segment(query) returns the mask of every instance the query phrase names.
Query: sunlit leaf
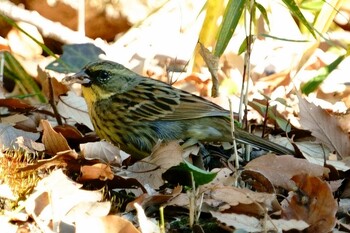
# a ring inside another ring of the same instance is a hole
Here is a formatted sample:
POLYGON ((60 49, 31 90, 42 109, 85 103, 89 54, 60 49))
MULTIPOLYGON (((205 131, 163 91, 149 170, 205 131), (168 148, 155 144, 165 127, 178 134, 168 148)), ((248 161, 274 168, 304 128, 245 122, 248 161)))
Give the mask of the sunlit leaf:
POLYGON ((90 62, 94 61, 99 60, 99 55, 105 54, 105 52, 91 43, 86 43, 84 44, 74 44, 66 45, 62 46, 63 54, 60 58, 66 65, 62 65, 62 63, 57 61, 57 60, 49 64, 46 68, 52 70, 62 73, 72 73, 80 71, 84 66, 90 62))
POLYGON ((227 46, 238 24, 240 18, 243 12, 246 1, 244 0, 230 0, 227 5, 222 24, 220 29, 218 35, 217 43, 214 51, 214 55, 220 57, 223 53, 227 46))

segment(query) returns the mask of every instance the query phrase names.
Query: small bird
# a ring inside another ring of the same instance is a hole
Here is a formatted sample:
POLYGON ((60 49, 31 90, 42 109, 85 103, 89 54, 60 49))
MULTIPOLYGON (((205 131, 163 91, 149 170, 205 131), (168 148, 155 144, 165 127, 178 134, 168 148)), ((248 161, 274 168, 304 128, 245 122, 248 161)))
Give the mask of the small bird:
MULTIPOLYGON (((142 76, 117 63, 107 60, 90 63, 79 72, 71 76, 64 78, 63 82, 68 84, 75 83, 82 83, 82 92, 88 107, 89 114, 97 134, 101 138, 109 141, 131 155, 133 160, 137 161, 150 155, 154 147, 159 141, 164 142, 181 139, 187 142, 232 142, 230 112, 222 107, 201 97, 173 87, 166 83, 142 76)), ((249 133, 235 126, 234 135, 237 141, 242 143, 251 144, 260 148, 280 154, 294 154, 294 152, 282 146, 249 133)))

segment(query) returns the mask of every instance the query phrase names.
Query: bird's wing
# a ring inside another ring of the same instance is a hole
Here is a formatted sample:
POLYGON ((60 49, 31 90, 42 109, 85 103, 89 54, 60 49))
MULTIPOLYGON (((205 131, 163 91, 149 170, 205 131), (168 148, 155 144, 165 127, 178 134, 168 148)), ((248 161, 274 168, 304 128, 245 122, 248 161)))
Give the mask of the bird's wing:
POLYGON ((179 104, 172 113, 165 116, 164 119, 168 120, 181 119, 192 119, 205 117, 220 116, 229 116, 229 112, 218 105, 210 101, 198 96, 182 91, 180 91, 180 100, 179 104))
POLYGON ((158 81, 152 82, 155 80, 148 80, 138 84, 131 90, 122 94, 123 97, 119 96, 116 101, 124 103, 125 110, 140 120, 150 121, 157 120, 178 120, 191 119, 214 116, 227 116, 229 115, 228 111, 217 105, 203 98, 178 89, 176 89, 167 84, 158 81))

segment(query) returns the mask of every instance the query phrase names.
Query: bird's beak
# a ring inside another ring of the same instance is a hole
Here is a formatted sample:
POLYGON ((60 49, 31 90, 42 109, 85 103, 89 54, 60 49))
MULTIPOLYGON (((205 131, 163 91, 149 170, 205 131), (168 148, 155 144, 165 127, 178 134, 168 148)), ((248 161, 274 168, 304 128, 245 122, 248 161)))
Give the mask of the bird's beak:
POLYGON ((89 76, 86 74, 84 70, 81 71, 73 75, 67 76, 66 77, 62 79, 62 83, 68 85, 70 85, 74 83, 78 83, 83 85, 84 86, 89 86, 91 84, 91 80, 89 76))

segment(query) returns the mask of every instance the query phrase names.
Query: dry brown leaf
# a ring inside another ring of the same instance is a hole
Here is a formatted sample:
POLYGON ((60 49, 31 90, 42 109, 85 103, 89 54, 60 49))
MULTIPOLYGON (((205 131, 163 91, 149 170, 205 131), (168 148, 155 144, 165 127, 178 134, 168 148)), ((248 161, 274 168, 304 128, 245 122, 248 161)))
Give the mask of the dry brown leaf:
POLYGON ((253 188, 253 190, 260 192, 273 193, 275 193, 275 189, 273 185, 270 180, 261 173, 259 171, 255 171, 247 169, 241 173, 242 180, 244 181, 253 188))
POLYGON ((301 220, 292 220, 274 219, 270 219, 265 221, 252 217, 246 215, 230 213, 230 214, 211 211, 212 216, 220 222, 225 224, 225 225, 235 229, 242 229, 248 232, 279 232, 286 231, 294 229, 301 231, 308 227, 308 224, 301 220))
POLYGON ((39 139, 40 135, 39 133, 34 133, 21 130, 17 129, 12 126, 8 124, 4 124, 0 123, 0 147, 3 148, 12 148, 16 146, 15 142, 17 137, 22 136, 24 137, 32 140, 35 141, 38 139, 39 139))
POLYGON ((134 205, 136 210, 137 210, 137 220, 138 220, 141 232, 152 232, 156 233, 160 232, 160 227, 153 221, 152 221, 148 218, 147 217, 144 210, 139 204, 135 203, 134 205))
POLYGON ((350 156, 350 140, 348 134, 344 132, 341 128, 339 123, 336 117, 329 115, 326 111, 312 103, 310 103, 305 99, 299 96, 299 104, 300 112, 299 114, 300 118, 300 122, 303 127, 311 131, 312 135, 314 136, 323 143, 330 149, 334 149, 341 158, 344 158, 350 156))
POLYGON ((72 150, 67 150, 69 151, 63 151, 58 153, 54 156, 52 158, 40 160, 32 164, 27 164, 26 166, 19 168, 18 169, 19 172, 24 171, 47 169, 54 166, 59 167, 68 167, 69 171, 79 172, 79 169, 76 168, 81 166, 80 161, 77 160, 78 156, 76 152, 72 150))
POLYGON ((110 213, 111 207, 111 203, 107 201, 98 201, 100 202, 94 201, 82 201, 69 210, 66 215, 64 220, 67 222, 74 222, 78 219, 91 216, 98 217, 102 217, 106 216, 110 213))
POLYGON ((286 219, 294 219, 303 220, 311 225, 306 232, 328 232, 332 231, 336 223, 336 214, 338 207, 337 202, 333 197, 331 189, 327 182, 323 181, 317 177, 301 174, 293 177, 292 179, 298 187, 298 192, 290 192, 288 199, 283 201, 282 204, 283 209, 282 216, 286 219))
MULTIPOLYGON (((339 124, 339 125, 342 129, 345 132, 350 133, 350 114, 343 114, 345 115, 341 115, 337 117, 339 124)), ((349 97, 350 99, 350 96, 349 97)))
POLYGON ((304 159, 299 159, 289 155, 278 156, 271 154, 267 154, 269 155, 262 156, 249 162, 245 167, 248 172, 243 171, 241 176, 245 175, 249 178, 249 171, 253 171, 258 172, 263 175, 276 187, 281 187, 287 190, 294 190, 295 184, 290 179, 295 175, 303 173, 309 174, 315 176, 321 177, 329 172, 329 169, 319 165, 313 164, 304 159))
POLYGON ((263 216, 267 211, 277 211, 273 204, 277 202, 275 194, 262 193, 254 192, 248 189, 242 189, 230 186, 217 186, 208 192, 208 197, 204 199, 204 202, 211 206, 215 208, 226 213, 243 213, 251 215, 258 215, 263 216))
POLYGON ((219 58, 211 53, 204 45, 199 42, 200 47, 199 52, 200 53, 208 68, 211 74, 212 78, 212 83, 213 83, 211 96, 214 97, 220 96, 219 95, 219 91, 218 76, 219 58))
POLYGON ((122 217, 114 215, 107 215, 109 216, 99 217, 89 217, 79 218, 79 219, 75 224, 76 227, 75 232, 78 233, 94 232, 115 233, 139 233, 139 232, 131 222, 122 217))
POLYGON ((71 125, 65 124, 61 125, 58 125, 54 127, 54 129, 57 133, 61 133, 67 140, 71 139, 76 140, 82 139, 83 137, 82 133, 75 127, 71 125))
POLYGON ((42 141, 45 146, 46 150, 46 153, 53 155, 57 154, 58 152, 70 150, 70 148, 66 140, 61 134, 56 132, 51 126, 49 122, 46 120, 41 120, 41 124, 43 129, 43 134, 42 141))
MULTIPOLYGON (((166 206, 177 206, 187 208, 189 208, 189 195, 186 193, 180 193, 180 194, 173 198, 169 200, 166 204, 166 206)), ((199 200, 197 200, 197 206, 201 205, 200 204, 199 200)))
POLYGON ((69 90, 69 88, 65 85, 58 81, 56 78, 46 77, 42 83, 42 90, 45 96, 50 99, 51 97, 52 99, 50 92, 50 88, 52 88, 53 93, 53 97, 55 101, 57 101, 59 100, 59 96, 64 94, 68 92, 69 90), (51 82, 51 87, 49 82, 51 82))
POLYGON ((14 125, 18 122, 22 122, 27 120, 29 118, 23 114, 13 114, 15 115, 11 115, 6 117, 1 117, 1 121, 3 124, 7 124, 14 125))
POLYGON ((197 73, 193 73, 184 78, 176 81, 173 86, 182 90, 184 90, 191 93, 196 94, 200 96, 208 96, 210 95, 210 91, 208 90, 210 81, 210 79, 203 75, 197 73))
POLYGON ((133 201, 128 203, 126 207, 126 211, 129 211, 127 212, 134 210, 134 204, 137 203, 145 209, 150 206, 160 206, 160 205, 165 203, 174 197, 172 194, 157 194, 153 195, 143 194, 141 195, 133 201))
POLYGON ((10 98, 6 98, 8 99, 0 99, 0 106, 2 107, 6 107, 13 110, 25 112, 30 111, 35 109, 36 108, 22 100, 18 99, 10 98))
POLYGON ((32 153, 41 152, 45 150, 45 148, 44 144, 36 142, 30 139, 26 138, 25 138, 22 136, 21 136, 16 139, 16 143, 17 143, 19 147, 30 153, 32 153))
POLYGON ((246 189, 238 188, 230 186, 218 186, 210 191, 209 195, 212 199, 223 201, 231 205, 246 204, 250 204, 256 202, 261 203, 265 203, 267 204, 272 202, 276 198, 274 194, 261 193, 250 191, 252 190, 246 189))
POLYGON ((214 169, 209 172, 216 173, 216 174, 215 178, 209 183, 201 186, 199 188, 202 190, 206 190, 216 186, 217 185, 226 185, 230 186, 233 182, 234 183, 237 178, 232 170, 228 168, 214 168, 214 169))
POLYGON ((114 178, 114 175, 109 165, 107 165, 102 163, 98 163, 90 166, 82 166, 81 169, 81 176, 79 177, 79 181, 82 182, 90 180, 94 180, 98 179, 104 181, 108 179, 111 180, 114 178))
MULTIPOLYGON (((180 186, 176 186, 173 190, 172 193, 166 194, 161 194, 157 193, 157 194, 150 195, 146 193, 142 194, 139 196, 133 201, 128 203, 126 207, 126 212, 129 212, 135 209, 135 208, 134 204, 137 203, 145 209, 150 206, 161 205, 165 206, 168 203, 165 203, 175 198, 181 194, 183 188, 179 185, 180 186)), ((188 205, 188 202, 185 204, 188 205)))
POLYGON ((182 149, 178 142, 179 141, 173 141, 166 144, 161 144, 152 154, 152 155, 136 163, 128 168, 129 173, 128 176, 137 179, 141 183, 145 185, 146 184, 155 189, 159 188, 164 182, 162 178, 162 174, 171 167, 179 164, 183 160, 182 153, 182 149))
POLYGON ((81 152, 85 159, 89 160, 96 159, 112 165, 120 167, 121 166, 120 149, 115 146, 112 144, 106 141, 101 141, 97 142, 93 142, 89 143, 81 144, 80 145, 81 152))
MULTIPOLYGON (((49 227, 48 223, 54 221, 60 222, 65 219, 70 210, 81 203, 94 202, 100 202, 103 197, 101 191, 89 191, 81 189, 82 185, 70 180, 67 176, 63 174, 62 170, 55 170, 47 177, 38 182, 35 192, 30 195, 25 202, 25 206, 27 213, 33 216, 34 220, 37 221, 39 226, 45 226, 49 227)), ((86 216, 86 210, 82 209, 80 213, 74 216, 86 216)), ((71 223, 75 222, 77 219, 70 218, 71 223)))
POLYGON ((74 120, 79 123, 86 125, 88 127, 92 130, 94 129, 88 113, 87 106, 85 101, 83 97, 79 96, 77 96, 74 92, 70 91, 69 91, 66 96, 60 96, 60 100, 57 105, 57 108, 61 116, 66 118, 70 118, 74 120))

